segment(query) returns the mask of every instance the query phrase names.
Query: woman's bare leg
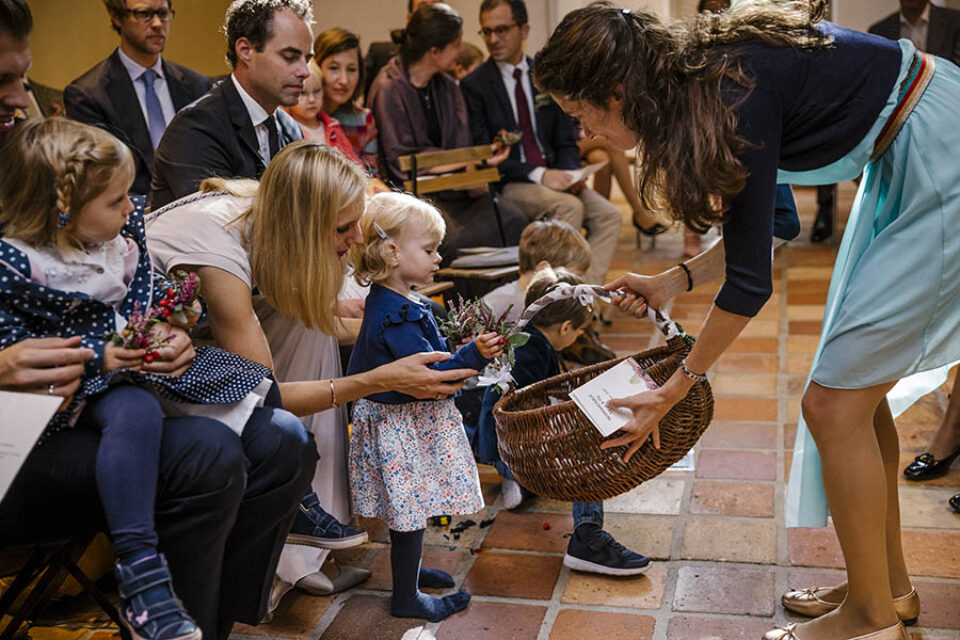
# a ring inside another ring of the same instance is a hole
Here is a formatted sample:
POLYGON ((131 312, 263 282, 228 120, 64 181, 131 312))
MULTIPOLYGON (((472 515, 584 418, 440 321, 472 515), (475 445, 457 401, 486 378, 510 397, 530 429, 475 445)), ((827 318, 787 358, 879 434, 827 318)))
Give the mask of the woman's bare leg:
MULTIPOLYGON (((888 489, 889 474, 884 463, 883 450, 891 451, 889 428, 894 424, 880 419, 882 436, 878 434, 876 417, 882 401, 893 384, 885 384, 863 389, 830 389, 811 382, 803 398, 803 413, 819 451, 825 491, 847 570, 848 590, 843 604, 832 612, 798 627, 797 634, 801 640, 838 639, 851 638, 895 625, 898 619, 893 603, 886 531, 890 500, 897 499, 888 489)), ((896 446, 894 431, 892 445, 896 446)))

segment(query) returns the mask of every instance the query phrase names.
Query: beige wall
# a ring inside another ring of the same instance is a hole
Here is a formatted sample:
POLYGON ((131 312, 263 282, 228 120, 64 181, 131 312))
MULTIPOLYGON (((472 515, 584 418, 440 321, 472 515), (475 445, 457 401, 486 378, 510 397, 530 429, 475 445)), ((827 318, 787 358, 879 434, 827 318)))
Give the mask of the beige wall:
MULTIPOLYGON (((108 15, 100 0, 28 0, 35 24, 31 39, 31 52, 34 60, 29 76, 41 83, 61 88, 111 53, 118 43, 118 37, 110 27, 108 15)), ((172 24, 165 57, 209 75, 220 75, 228 71, 224 58, 225 40, 218 30, 229 0, 175 0, 174 4, 177 14, 172 24)))

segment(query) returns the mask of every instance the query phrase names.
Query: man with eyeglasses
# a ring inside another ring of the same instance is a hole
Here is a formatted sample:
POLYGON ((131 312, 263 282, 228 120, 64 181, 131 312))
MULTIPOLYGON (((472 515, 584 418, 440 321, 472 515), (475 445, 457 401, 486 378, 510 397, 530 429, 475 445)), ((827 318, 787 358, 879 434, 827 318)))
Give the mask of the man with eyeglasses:
POLYGON ((467 106, 474 144, 489 140, 501 130, 520 131, 522 139, 512 147, 510 157, 500 165, 502 199, 523 211, 529 219, 555 218, 571 224, 576 229, 585 228, 592 253, 591 266, 583 278, 590 283, 603 283, 616 247, 622 216, 614 205, 581 182, 576 182, 566 170, 580 168, 580 154, 575 134, 574 122, 545 94, 538 93, 531 80, 532 59, 524 54, 524 45, 530 30, 524 0, 484 0, 480 7, 480 33, 490 54, 490 58, 460 83, 467 106))
POLYGON ((204 94, 210 87, 210 79, 189 68, 161 59, 175 12, 169 0, 103 0, 110 17, 112 27, 120 36, 120 45, 111 55, 71 83, 64 91, 64 101, 68 116, 78 121, 98 126, 117 136, 131 148, 136 162, 136 176, 131 191, 138 194, 149 193, 155 150, 166 127, 178 111, 204 94))

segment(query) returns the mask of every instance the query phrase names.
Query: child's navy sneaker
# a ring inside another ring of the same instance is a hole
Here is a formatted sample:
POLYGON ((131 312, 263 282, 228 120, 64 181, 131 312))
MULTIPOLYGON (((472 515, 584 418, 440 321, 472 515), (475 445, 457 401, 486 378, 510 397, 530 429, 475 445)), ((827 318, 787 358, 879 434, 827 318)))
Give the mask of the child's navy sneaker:
POLYGON ((592 524, 585 524, 576 528, 570 540, 563 564, 574 570, 616 576, 639 575, 645 573, 650 564, 650 560, 642 555, 628 549, 619 543, 607 532, 592 524))
POLYGON ((201 640, 202 632, 174 594, 171 577, 164 557, 160 553, 126 565, 117 563, 115 570, 120 596, 120 617, 134 640, 201 640))
POLYGON ((301 502, 292 527, 287 537, 286 543, 304 545, 327 549, 342 549, 360 545, 368 542, 368 534, 364 531, 342 523, 320 507, 319 500, 315 493, 309 493, 301 502))

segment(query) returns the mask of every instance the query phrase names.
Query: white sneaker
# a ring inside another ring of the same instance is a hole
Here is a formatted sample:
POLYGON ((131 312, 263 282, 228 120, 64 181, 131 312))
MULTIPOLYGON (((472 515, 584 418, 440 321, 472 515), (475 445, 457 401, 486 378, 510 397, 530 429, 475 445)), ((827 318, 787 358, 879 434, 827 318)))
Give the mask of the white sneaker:
POLYGON ((521 487, 515 480, 506 478, 502 481, 501 490, 501 494, 503 498, 504 509, 511 510, 519 507, 523 499, 521 487))

